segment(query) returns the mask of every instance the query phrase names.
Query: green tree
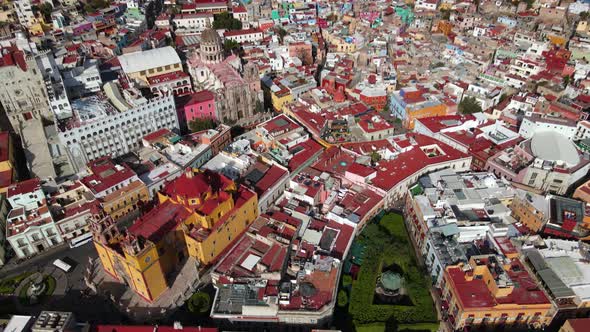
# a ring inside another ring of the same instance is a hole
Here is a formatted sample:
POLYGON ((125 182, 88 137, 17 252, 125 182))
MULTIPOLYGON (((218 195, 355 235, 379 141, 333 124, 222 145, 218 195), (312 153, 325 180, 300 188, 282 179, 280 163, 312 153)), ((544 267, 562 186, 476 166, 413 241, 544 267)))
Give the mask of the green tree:
POLYGON ((502 93, 501 97, 500 95, 499 103, 501 103, 509 97, 510 96, 506 93, 502 93))
POLYGON ((586 11, 582 12, 579 15, 579 16, 581 20, 585 20, 589 17, 589 13, 586 11))
POLYGON ((326 20, 332 22, 336 22, 338 19, 338 15, 334 13, 329 13, 331 14, 327 15, 326 20))
POLYGON ((338 292, 337 301, 337 305, 340 307, 345 307, 348 303, 348 296, 346 291, 345 290, 341 290, 338 292))
POLYGON ((567 87, 571 81, 571 76, 564 76, 562 81, 564 86, 567 87))
POLYGON ((53 10, 53 6, 49 2, 45 2, 40 5, 39 6, 39 12, 42 14, 45 21, 46 22, 51 22, 51 15, 53 10))
POLYGON ((381 156, 378 152, 374 151, 371 154, 371 158, 372 162, 377 162, 381 160, 381 156))
POLYGON ((441 17, 441 18, 445 20, 449 20, 450 18, 451 11, 448 9, 442 8, 440 9, 441 17))
POLYGON ((210 307, 210 297, 207 293, 199 292, 192 295, 188 302, 188 308, 190 312, 198 314, 205 314, 209 311, 210 307))
POLYGON ((181 11, 179 6, 175 5, 174 5, 169 8, 169 13, 173 15, 179 14, 181 11))
POLYGON ((190 131, 192 132, 196 132, 209 129, 213 129, 217 127, 216 123, 213 119, 209 118, 196 118, 189 122, 188 126, 190 131))
POLYGON ((236 19, 231 15, 227 12, 221 12, 223 13, 215 14, 214 16, 213 29, 239 30, 242 28, 242 23, 241 21, 236 19))
POLYGON ((459 103, 458 108, 459 112, 463 114, 470 114, 475 113, 482 112, 482 109, 480 103, 474 98, 476 97, 467 96, 459 103))
POLYGON ((226 52, 230 52, 236 49, 239 49, 241 44, 236 41, 231 39, 225 39, 223 47, 226 52))
POLYGON ((284 28, 280 27, 278 27, 278 29, 276 31, 278 35, 281 42, 282 44, 283 38, 287 35, 287 31, 284 28))
POLYGON ((347 287, 351 285, 353 281, 352 276, 347 274, 344 274, 342 278, 342 285, 343 287, 347 287))
POLYGON ((85 11, 88 13, 96 12, 97 10, 109 7, 110 5, 110 1, 106 0, 89 0, 84 7, 85 11))

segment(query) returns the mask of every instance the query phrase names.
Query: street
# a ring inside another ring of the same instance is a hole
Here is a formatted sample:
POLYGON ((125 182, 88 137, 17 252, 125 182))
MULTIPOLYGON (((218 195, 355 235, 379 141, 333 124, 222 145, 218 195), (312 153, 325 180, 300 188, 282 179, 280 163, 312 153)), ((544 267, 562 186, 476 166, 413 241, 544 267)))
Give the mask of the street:
POLYGON ((125 318, 111 304, 107 299, 99 295, 87 295, 84 279, 84 274, 89 258, 96 259, 97 255, 94 246, 91 242, 79 247, 71 249, 66 245, 47 251, 29 260, 16 264, 11 262, 0 269, 0 279, 20 274, 29 271, 52 271, 64 275, 66 279, 61 281, 65 288, 63 292, 56 293, 46 302, 39 306, 23 307, 12 314, 19 314, 38 315, 41 310, 46 309, 58 310, 75 312, 77 318, 81 321, 109 323, 119 323, 125 318), (55 259, 59 259, 76 262, 72 270, 66 274, 58 270, 52 264, 55 259))
POLYGON ((0 279, 20 274, 25 272, 39 269, 52 264, 55 259, 60 259, 68 257, 74 260, 79 265, 69 274, 81 273, 88 261, 89 257, 93 259, 97 258, 97 254, 92 242, 91 242, 76 248, 71 249, 67 244, 48 250, 28 260, 22 262, 17 265, 15 257, 4 266, 0 268, 0 279))

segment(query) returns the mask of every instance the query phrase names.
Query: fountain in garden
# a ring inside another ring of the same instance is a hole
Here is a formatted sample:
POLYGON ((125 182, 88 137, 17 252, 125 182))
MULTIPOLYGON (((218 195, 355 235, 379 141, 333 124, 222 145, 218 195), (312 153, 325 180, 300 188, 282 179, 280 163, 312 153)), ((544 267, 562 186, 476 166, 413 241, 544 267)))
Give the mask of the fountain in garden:
POLYGON ((33 280, 30 284, 26 292, 27 297, 29 298, 29 302, 30 304, 34 304, 38 303, 39 299, 40 296, 45 292, 46 288, 47 287, 45 282, 44 281, 43 275, 39 274, 33 279, 33 280))

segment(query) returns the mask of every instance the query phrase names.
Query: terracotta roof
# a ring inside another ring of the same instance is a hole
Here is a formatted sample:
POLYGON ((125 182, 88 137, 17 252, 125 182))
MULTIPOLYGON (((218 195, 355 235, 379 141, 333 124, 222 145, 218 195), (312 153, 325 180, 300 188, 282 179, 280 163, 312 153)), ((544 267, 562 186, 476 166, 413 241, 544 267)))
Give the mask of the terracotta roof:
POLYGON ((40 189, 40 181, 38 178, 34 178, 32 179, 31 179, 19 182, 10 186, 8 190, 8 197, 10 197, 22 194, 33 192, 39 189, 40 189))
POLYGON ((172 203, 169 199, 163 203, 155 207, 136 221, 128 228, 128 232, 133 235, 147 239, 155 243, 159 242, 162 238, 175 228, 182 222, 192 214, 182 205, 172 203))
POLYGON ((173 327, 169 326, 157 326, 149 325, 145 326, 109 325, 93 325, 90 332, 216 332, 219 330, 216 328, 212 328, 192 327, 184 327, 181 329, 177 329, 173 327))
POLYGON ((92 173, 92 174, 81 179, 81 182, 95 194, 100 193, 136 175, 130 167, 125 164, 123 165, 115 165, 109 157, 104 157, 88 162, 88 167, 92 173))
POLYGON ((10 156, 9 157, 10 143, 10 136, 9 132, 5 131, 6 132, 0 132, 0 162, 3 162, 9 160, 10 156))

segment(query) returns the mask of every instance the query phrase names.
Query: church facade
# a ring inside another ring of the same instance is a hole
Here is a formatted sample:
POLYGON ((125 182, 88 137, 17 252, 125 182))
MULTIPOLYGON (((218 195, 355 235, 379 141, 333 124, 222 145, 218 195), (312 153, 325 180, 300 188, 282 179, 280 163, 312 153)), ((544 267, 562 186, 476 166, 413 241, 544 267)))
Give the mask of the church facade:
POLYGON ((201 35, 201 43, 199 48, 190 53, 187 61, 189 71, 195 91, 210 90, 216 94, 216 118, 226 124, 248 125, 259 122, 263 115, 262 110, 263 100, 259 74, 257 66, 250 63, 243 65, 240 58, 234 55, 225 58, 223 44, 221 38, 214 29, 206 29, 201 35))

